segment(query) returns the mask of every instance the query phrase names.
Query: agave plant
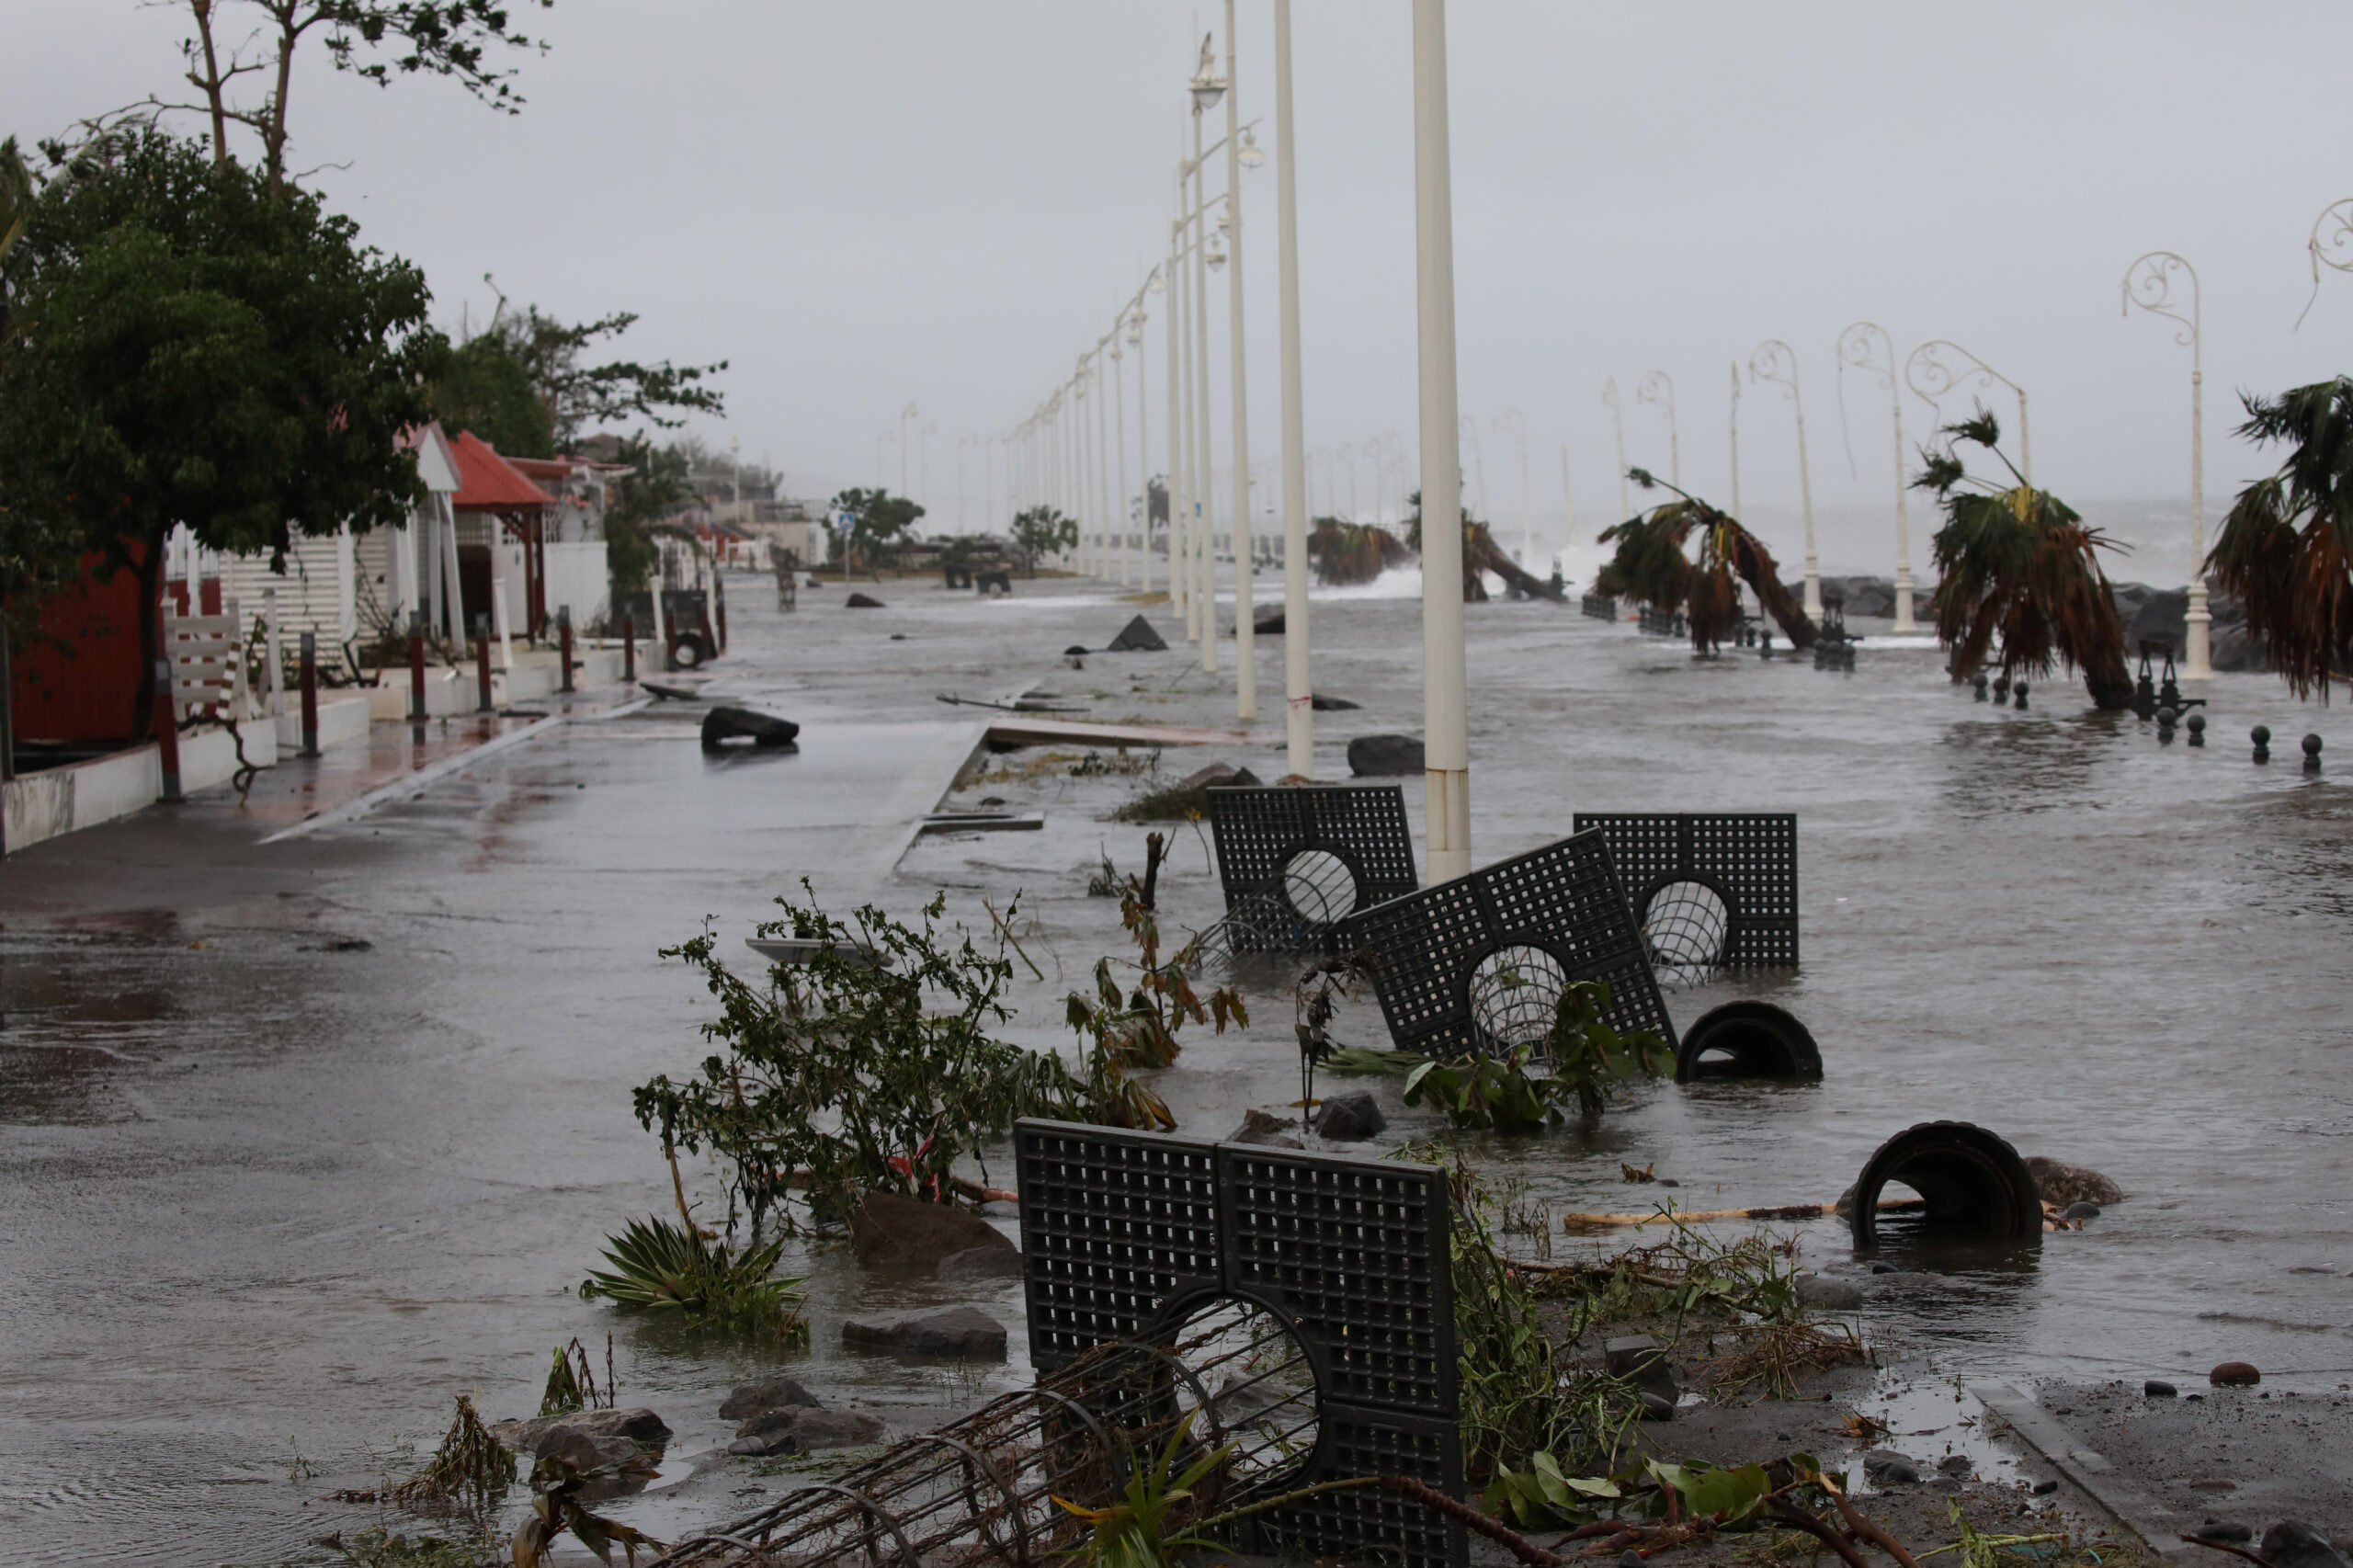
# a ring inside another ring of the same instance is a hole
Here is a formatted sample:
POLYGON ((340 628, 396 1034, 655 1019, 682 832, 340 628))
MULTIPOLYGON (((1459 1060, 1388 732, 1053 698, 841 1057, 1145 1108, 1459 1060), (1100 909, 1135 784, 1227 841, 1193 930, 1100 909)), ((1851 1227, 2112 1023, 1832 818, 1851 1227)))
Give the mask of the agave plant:
POLYGON ((1601 532, 1599 543, 1616 543, 1616 552, 1596 579, 1597 593, 1633 597, 1664 611, 1684 611, 1695 650, 1709 653, 1733 638, 1741 619, 1735 579, 1747 584, 1798 651, 1810 648, 1819 631, 1780 581, 1778 565, 1770 551, 1731 515, 1638 467, 1628 473, 1643 490, 1666 489, 1678 497, 1601 532), (1686 553, 1697 536, 1697 561, 1686 553))
POLYGON ((2250 418, 2236 433, 2261 444, 2293 443, 2281 470, 2242 492, 2226 516, 2206 565, 2219 587, 2244 602, 2249 631, 2266 645, 2271 663, 2301 699, 2317 687, 2325 702, 2333 681, 2353 670, 2353 381, 2342 377, 2266 399, 2249 394, 2242 398, 2250 418))
POLYGON ((809 1328, 798 1311, 805 1296, 802 1278, 774 1276, 783 1241, 750 1244, 740 1253, 693 1228, 656 1217, 630 1222, 620 1235, 609 1238, 605 1256, 612 1270, 593 1273, 578 1289, 585 1299, 605 1298, 625 1307, 674 1311, 700 1325, 775 1334, 791 1341, 806 1341, 809 1328))
POLYGON ((1913 487, 1936 493, 1947 516, 1931 551, 1941 579, 1934 601, 1938 640, 1951 651, 1949 669, 1955 683, 1969 679, 1987 663, 1998 634, 2000 674, 2049 674, 2055 663, 2081 672, 2097 707, 2109 710, 2128 707, 2133 688, 2125 661, 2123 631, 2097 552, 2118 547, 2047 491, 2034 489, 2000 449, 1998 421, 1981 405, 1974 417, 1946 427, 1941 435, 1984 448, 2010 472, 2010 484, 1970 476, 1955 451, 1922 449, 1923 470, 1913 487))

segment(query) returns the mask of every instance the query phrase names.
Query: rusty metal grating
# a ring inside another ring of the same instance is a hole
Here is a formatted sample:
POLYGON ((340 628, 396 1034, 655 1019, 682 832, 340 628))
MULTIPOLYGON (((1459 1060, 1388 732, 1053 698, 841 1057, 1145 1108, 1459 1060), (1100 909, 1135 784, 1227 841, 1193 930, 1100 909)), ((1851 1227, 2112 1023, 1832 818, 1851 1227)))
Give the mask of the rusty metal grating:
POLYGON ((1499 1037, 1497 1021, 1483 1006, 1481 972, 1497 955, 1529 951, 1548 975, 1608 982, 1613 997, 1608 1018, 1618 1029, 1650 1029, 1673 1048, 1677 1041, 1644 945, 1602 834, 1589 830, 1424 891, 1373 906, 1350 919, 1345 938, 1359 950, 1370 971, 1394 1048, 1440 1059, 1501 1050, 1518 1041, 1499 1037))
POLYGON ((1401 786, 1393 785, 1213 788, 1206 792, 1227 912, 1225 945, 1236 952, 1321 949, 1353 911, 1413 891, 1419 885, 1401 786))
POLYGON ((1630 906, 1661 971, 1687 978, 1718 970, 1794 967, 1800 962, 1797 819, 1794 813, 1578 813, 1573 821, 1578 832, 1597 831, 1608 844, 1630 906), (1722 911, 1694 915, 1717 901, 1722 911))

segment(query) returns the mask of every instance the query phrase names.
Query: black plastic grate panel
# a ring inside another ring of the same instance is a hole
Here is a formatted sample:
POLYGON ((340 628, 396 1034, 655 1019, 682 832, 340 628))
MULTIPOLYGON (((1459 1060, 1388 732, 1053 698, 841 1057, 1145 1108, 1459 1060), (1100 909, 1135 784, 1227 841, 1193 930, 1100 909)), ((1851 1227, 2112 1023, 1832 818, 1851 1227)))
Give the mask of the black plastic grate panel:
POLYGON ((1326 1397, 1350 1404, 1427 1412, 1450 1412, 1458 1403, 1445 1199, 1427 1171, 1392 1162, 1344 1161, 1248 1145, 1224 1145, 1219 1153, 1219 1190, 1227 1289, 1280 1301, 1289 1312, 1319 1333, 1327 1364, 1326 1397))
POLYGON ((1412 892, 1419 885, 1400 785, 1215 788, 1206 792, 1226 906, 1235 924, 1230 940, 1238 950, 1309 950, 1325 946, 1339 922, 1315 918, 1321 909, 1301 914, 1287 895, 1287 874, 1296 856, 1317 851, 1337 858, 1355 877, 1354 907, 1360 908, 1412 892))
POLYGON ((1348 923, 1347 937, 1367 957, 1394 1048, 1433 1057, 1457 1058, 1486 1048, 1473 1016, 1471 982, 1481 960, 1500 949, 1523 945, 1542 949, 1557 960, 1570 980, 1606 980, 1613 993, 1608 1019, 1618 1030, 1650 1029, 1674 1049, 1677 1038, 1603 835, 1583 831, 1563 840, 1360 913, 1348 923))
POLYGON ((1221 1278, 1216 1176, 1211 1145, 1092 1127, 1025 1120, 1016 1132, 1031 1361, 1041 1371, 1058 1369, 1097 1343, 1136 1337, 1171 1295, 1221 1278))
MULTIPOLYGON (((1467 1540, 1461 1527, 1407 1499, 1370 1488, 1332 1493, 1257 1516, 1255 1529, 1241 1541, 1245 1551, 1296 1558, 1341 1557, 1420 1568, 1459 1568, 1467 1559, 1467 1540)), ((1378 1415, 1326 1403, 1316 1474, 1327 1480, 1357 1475, 1400 1474, 1417 1479, 1449 1495, 1460 1495, 1462 1458, 1459 1426, 1451 1418, 1404 1417, 1386 1413, 1378 1415)))
MULTIPOLYGON (((1041 1371, 1064 1364, 1099 1342, 1141 1337, 1170 1300, 1206 1289, 1275 1304, 1317 1367, 1321 1437, 1299 1484, 1363 1474, 1409 1473, 1452 1497, 1463 1496, 1448 1202, 1444 1173, 1436 1167, 1123 1131, 1067 1123, 1023 1119, 1015 1129, 1032 1358, 1041 1371)), ((1461 1527, 1382 1493, 1349 1491, 1272 1513, 1256 1527, 1260 1539, 1306 1548, 1308 1556, 1364 1555, 1408 1568, 1462 1568, 1468 1543, 1461 1527)))
POLYGON ((1577 832, 1598 831, 1607 843, 1638 926, 1644 920, 1654 897, 1680 882, 1698 882, 1714 891, 1725 903, 1727 914, 1723 950, 1716 967, 1730 969, 1795 967, 1799 962, 1797 818, 1793 813, 1577 813, 1573 821, 1577 832))

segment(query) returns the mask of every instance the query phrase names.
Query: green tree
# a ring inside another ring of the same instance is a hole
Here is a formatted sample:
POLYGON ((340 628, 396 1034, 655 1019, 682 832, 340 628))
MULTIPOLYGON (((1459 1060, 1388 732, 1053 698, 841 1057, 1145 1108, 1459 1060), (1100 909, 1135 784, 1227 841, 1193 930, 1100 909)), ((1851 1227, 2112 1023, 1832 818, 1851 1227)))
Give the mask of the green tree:
POLYGON ((1012 526, 1012 542, 1022 558, 1027 574, 1034 578, 1039 557, 1074 547, 1078 539, 1077 521, 1043 504, 1017 513, 1012 526))
MULTIPOLYGON (((268 193, 278 197, 288 186, 289 113, 295 60, 304 41, 315 34, 335 69, 384 86, 396 75, 428 74, 455 80, 470 94, 499 112, 516 113, 523 101, 511 85, 513 74, 493 64, 494 48, 545 49, 512 28, 508 0, 184 0, 196 30, 182 42, 187 80, 199 97, 193 104, 150 97, 150 108, 202 114, 210 127, 211 156, 223 166, 233 157, 229 143, 233 127, 255 134, 261 145, 260 171, 268 193), (263 85, 258 97, 241 99, 238 83, 251 75, 263 85)), ((554 0, 513 0, 514 5, 549 8, 554 0)))
POLYGON ((2224 519, 2207 565, 2221 588, 2243 600, 2250 633, 2266 646, 2271 663, 2301 699, 2317 687, 2325 701, 2333 680, 2353 671, 2353 380, 2343 378, 2291 390, 2275 399, 2244 395, 2248 420, 2236 433, 2259 444, 2287 443, 2290 449, 2279 472, 2243 490, 2224 519))
POLYGON ((886 489, 849 488, 836 494, 828 504, 831 512, 847 519, 847 551, 844 563, 847 571, 849 554, 855 555, 870 569, 890 556, 909 535, 915 522, 925 515, 925 508, 908 498, 892 495, 886 489))
POLYGON ((467 430, 507 456, 543 459, 555 457, 557 446, 546 408, 527 366, 512 353, 502 336, 486 333, 454 349, 430 390, 435 416, 452 431, 467 430))
POLYGON ((271 192, 265 175, 144 126, 105 134, 64 160, 36 197, 17 245, 0 267, 0 555, 13 589, 76 577, 85 552, 140 574, 143 677, 135 717, 143 729, 151 710, 163 540, 176 523, 216 551, 283 552, 293 536, 399 523, 422 488, 402 434, 429 414, 424 385, 448 347, 426 321, 430 294, 417 268, 359 244, 357 227, 302 191, 271 192))
POLYGON ((2001 461, 2015 483, 1970 477, 1957 453, 1923 449, 1924 470, 1913 486, 1937 494, 1948 519, 1935 536, 1931 552, 1940 578, 1934 602, 1939 641, 1951 651, 1949 669, 1957 683, 1982 668, 1998 634, 2001 675, 2049 674, 2055 662, 2082 672, 2097 707, 2107 710, 2128 707, 2132 692, 2113 594, 2096 552, 2114 545, 2051 493, 2032 488, 1998 449, 1998 421, 1981 405, 1973 418, 1945 427, 1943 435, 1980 446, 2001 461))
POLYGON ((600 339, 620 337, 640 318, 623 311, 586 324, 566 324, 529 305, 517 317, 506 314, 503 305, 490 334, 522 369, 541 406, 555 449, 570 451, 595 423, 634 417, 667 429, 682 425, 686 413, 724 414, 723 393, 699 383, 729 367, 725 360, 700 367, 622 360, 585 363, 587 349, 600 339))
POLYGON ((656 449, 643 437, 620 441, 613 460, 631 464, 631 472, 618 478, 609 497, 605 518, 608 568, 612 586, 616 594, 645 589, 655 557, 654 537, 665 520, 694 497, 688 452, 676 444, 656 449))

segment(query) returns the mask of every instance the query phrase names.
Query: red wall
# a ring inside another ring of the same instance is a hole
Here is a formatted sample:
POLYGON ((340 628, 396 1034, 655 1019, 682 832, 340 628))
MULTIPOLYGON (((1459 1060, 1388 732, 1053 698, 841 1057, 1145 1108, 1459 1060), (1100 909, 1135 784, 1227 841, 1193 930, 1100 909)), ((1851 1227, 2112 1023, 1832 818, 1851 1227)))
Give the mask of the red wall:
POLYGON ((102 583, 96 577, 94 555, 81 585, 53 597, 40 610, 40 642, 11 649, 13 732, 17 739, 92 740, 130 738, 140 669, 137 573, 127 566, 102 583), (50 640, 60 639, 71 648, 70 655, 50 640))

